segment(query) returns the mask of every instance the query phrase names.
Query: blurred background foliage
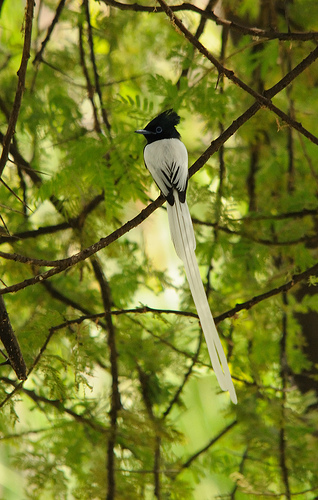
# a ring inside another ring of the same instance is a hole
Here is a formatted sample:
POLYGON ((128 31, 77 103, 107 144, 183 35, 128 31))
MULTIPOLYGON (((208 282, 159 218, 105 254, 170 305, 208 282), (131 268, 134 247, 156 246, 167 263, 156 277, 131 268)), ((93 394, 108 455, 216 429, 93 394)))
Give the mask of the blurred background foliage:
MULTIPOLYGON (((27 380, 20 383, 10 365, 0 366, 0 494, 2 499, 209 499, 292 498, 312 500, 318 497, 317 425, 318 307, 315 272, 309 272, 287 291, 279 288, 317 263, 318 188, 317 145, 264 106, 232 135, 189 181, 188 200, 197 236, 197 256, 214 316, 223 315, 218 325, 238 394, 237 407, 218 389, 184 273, 171 244, 164 205, 137 227, 91 257, 50 278, 3 297, 29 373, 27 380), (237 314, 234 306, 246 303, 237 314)), ((0 188, 1 251, 37 259, 54 260, 69 257, 107 236, 139 213, 158 193, 142 159, 143 140, 133 133, 162 110, 172 107, 183 117, 179 128, 193 164, 216 138, 254 102, 254 98, 218 72, 170 22, 156 1, 38 0, 34 12, 31 51, 21 109, 0 188)), ((259 94, 276 84, 317 46, 318 8, 317 0, 199 0, 188 3, 168 2, 182 22, 220 62, 259 94)), ((0 137, 3 142, 13 104, 23 45, 25 1, 3 0, 0 4, 0 137)), ((318 65, 313 63, 273 98, 273 103, 314 135, 317 129, 318 91, 318 65)), ((51 268, 1 258, 1 287, 13 285, 51 268)))

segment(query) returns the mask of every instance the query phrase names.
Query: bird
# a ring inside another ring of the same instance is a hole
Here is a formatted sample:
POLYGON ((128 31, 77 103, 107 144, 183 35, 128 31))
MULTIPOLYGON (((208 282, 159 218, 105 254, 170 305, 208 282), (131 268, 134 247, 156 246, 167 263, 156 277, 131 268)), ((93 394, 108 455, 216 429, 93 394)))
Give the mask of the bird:
POLYGON ((196 241, 191 217, 186 199, 186 194, 188 183, 188 155, 187 150, 176 127, 180 121, 179 115, 172 109, 168 109, 157 116, 146 125, 144 129, 135 130, 136 134, 142 134, 147 141, 143 151, 145 165, 167 202, 167 211, 171 237, 176 253, 183 263, 189 285, 207 345, 211 363, 221 389, 228 392, 233 403, 237 405, 237 397, 224 351, 215 325, 201 277, 195 253, 196 241))

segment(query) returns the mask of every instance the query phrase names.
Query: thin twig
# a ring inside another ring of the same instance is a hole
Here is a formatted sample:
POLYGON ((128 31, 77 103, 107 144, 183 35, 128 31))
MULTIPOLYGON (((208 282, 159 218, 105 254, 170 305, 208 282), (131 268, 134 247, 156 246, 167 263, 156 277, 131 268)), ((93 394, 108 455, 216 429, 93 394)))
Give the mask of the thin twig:
POLYGON ((93 112, 94 120, 94 129, 97 133, 101 133, 101 128, 99 123, 98 114, 94 100, 94 92, 95 90, 93 85, 92 85, 85 59, 85 54, 83 42, 83 28, 81 24, 79 26, 79 42, 80 62, 86 83, 87 93, 89 99, 91 103, 93 112))
POLYGON ((47 31, 47 34, 45 38, 42 42, 41 44, 41 48, 37 53, 32 62, 34 64, 35 64, 42 61, 42 56, 46 46, 50 38, 55 26, 57 23, 64 7, 65 3, 66 0, 60 0, 60 2, 56 10, 55 15, 47 31))
POLYGON ((76 216, 71 218, 67 221, 53 225, 44 226, 37 229, 25 231, 6 236, 0 236, 0 244, 8 242, 16 241, 31 238, 36 238, 43 235, 52 234, 56 232, 72 228, 81 229, 84 225, 85 221, 87 217, 104 199, 104 194, 103 192, 93 198, 86 204, 84 206, 80 213, 76 216))
POLYGON ((25 207, 32 212, 31 208, 19 197, 5 182, 1 177, 0 180, 0 181, 3 185, 10 193, 14 195, 14 197, 18 199, 24 207, 25 207))
POLYGON ((189 378, 193 371, 194 367, 197 363, 202 343, 202 329, 200 329, 200 332, 198 345, 193 357, 192 360, 191 364, 188 369, 186 373, 185 373, 182 381, 170 402, 168 406, 164 412, 161 419, 165 419, 169 414, 173 408, 175 404, 179 399, 181 393, 189 378))
POLYGON ((37 394, 34 390, 27 389, 21 386, 14 381, 10 379, 5 377, 1 377, 1 380, 6 383, 13 385, 15 388, 19 386, 19 390, 25 394, 31 399, 38 404, 43 403, 52 406, 62 413, 65 413, 70 416, 75 420, 96 431, 104 434, 108 432, 108 428, 99 423, 94 421, 94 419, 86 417, 65 406, 60 399, 52 400, 45 397, 37 394))
MULTIPOLYGON (((198 40, 199 39, 203 33, 206 25, 207 19, 207 17, 202 15, 200 18, 199 24, 196 30, 195 36, 198 40)), ((179 89, 181 78, 184 78, 188 76, 190 70, 191 64, 189 60, 186 65, 182 70, 181 74, 176 84, 179 89)), ((205 11, 211 11, 215 3, 215 0, 209 0, 205 8, 205 11)), ((191 55, 191 59, 192 59, 195 51, 194 52, 194 48, 191 55)), ((188 56, 188 59, 190 59, 190 56, 188 56)))
POLYGON ((238 424, 238 420, 234 420, 226 427, 216 436, 209 441, 206 445, 191 456, 182 464, 179 470, 175 475, 174 473, 174 478, 178 475, 185 469, 189 467, 192 463, 195 460, 209 449, 235 426, 238 424))
POLYGON ((104 123, 108 132, 110 132, 111 126, 107 114, 106 110, 103 104, 103 100, 101 88, 100 86, 99 75, 96 62, 95 54, 93 37, 92 28, 90 20, 89 4, 88 0, 83 0, 83 2, 88 29, 88 41, 90 49, 90 53, 91 61, 93 68, 95 84, 97 94, 99 98, 103 120, 104 123))

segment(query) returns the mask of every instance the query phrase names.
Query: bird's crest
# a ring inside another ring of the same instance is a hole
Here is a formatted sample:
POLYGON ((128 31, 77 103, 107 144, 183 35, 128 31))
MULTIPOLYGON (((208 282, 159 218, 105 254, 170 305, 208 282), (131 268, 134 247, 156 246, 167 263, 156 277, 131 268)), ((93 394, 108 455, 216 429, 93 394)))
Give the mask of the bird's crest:
POLYGON ((148 124, 146 127, 147 130, 151 130, 156 128, 157 126, 161 126, 163 130, 176 126, 180 121, 180 117, 172 108, 163 112, 157 116, 150 122, 148 124))

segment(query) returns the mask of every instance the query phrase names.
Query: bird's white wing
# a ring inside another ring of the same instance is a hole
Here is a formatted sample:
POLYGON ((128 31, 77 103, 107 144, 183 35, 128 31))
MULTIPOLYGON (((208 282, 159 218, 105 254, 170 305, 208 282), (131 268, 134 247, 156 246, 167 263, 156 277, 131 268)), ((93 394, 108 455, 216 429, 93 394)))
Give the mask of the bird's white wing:
POLYGON ((167 197, 173 186, 180 192, 185 191, 187 186, 188 174, 188 156, 186 148, 180 140, 172 138, 173 139, 163 139, 146 145, 144 149, 144 157, 145 163, 155 182, 165 197, 167 197), (171 160, 174 158, 178 159, 175 161, 171 160))

